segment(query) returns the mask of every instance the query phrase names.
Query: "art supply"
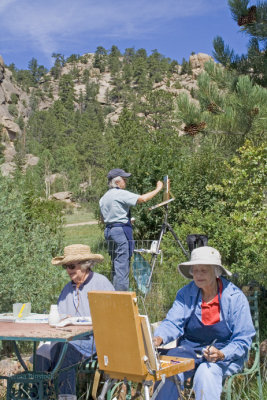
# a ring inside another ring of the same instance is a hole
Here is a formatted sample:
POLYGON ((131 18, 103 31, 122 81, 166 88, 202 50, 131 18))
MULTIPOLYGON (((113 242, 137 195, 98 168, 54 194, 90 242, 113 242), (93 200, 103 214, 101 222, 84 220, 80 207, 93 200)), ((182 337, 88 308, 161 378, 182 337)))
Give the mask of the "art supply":
POLYGON ((19 319, 26 317, 30 315, 31 311, 31 303, 14 303, 13 306, 13 314, 14 318, 21 318, 19 319))
POLYGON ((211 344, 207 347, 208 353, 210 349, 213 345, 214 347, 214 345, 217 341, 217 339, 214 339, 211 344))
POLYGON ((56 326, 60 321, 60 315, 58 311, 58 306, 56 305, 51 305, 50 310, 50 312, 48 318, 48 322, 50 326, 56 326))
POLYGON ((18 318, 21 318, 22 316, 23 311, 25 307, 25 302, 22 306, 20 311, 18 315, 18 318))

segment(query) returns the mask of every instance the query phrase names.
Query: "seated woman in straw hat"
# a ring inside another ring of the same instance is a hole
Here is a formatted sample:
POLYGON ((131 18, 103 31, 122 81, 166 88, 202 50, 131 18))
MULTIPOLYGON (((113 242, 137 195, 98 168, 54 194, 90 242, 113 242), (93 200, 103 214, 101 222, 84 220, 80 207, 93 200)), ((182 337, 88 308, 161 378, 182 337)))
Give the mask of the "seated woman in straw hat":
MULTIPOLYGON (((64 248, 64 255, 52 259, 52 264, 57 266, 60 265, 66 270, 70 278, 70 282, 65 285, 58 299, 58 309, 60 314, 66 314, 72 316, 90 316, 90 311, 87 293, 94 290, 115 290, 110 281, 104 276, 93 271, 92 269, 95 264, 103 261, 104 258, 101 254, 92 254, 89 246, 80 244, 73 244, 64 248)), ((93 337, 89 336, 87 340, 81 340, 70 342, 61 369, 78 363, 96 352, 93 337)), ((57 343, 50 346, 45 345, 39 348, 37 354, 36 369, 40 371, 47 371, 52 369, 57 362, 62 348, 62 343, 57 343)), ((61 395, 70 394, 75 394, 75 373, 74 368, 59 374, 59 392, 61 395)))
MULTIPOLYGON (((195 358, 195 370, 177 376, 183 381, 194 375, 193 386, 196 400, 219 400, 221 395, 223 378, 241 370, 248 353, 255 332, 252 321, 248 302, 243 292, 230 282, 220 275, 231 276, 230 272, 222 266, 220 253, 215 248, 204 246, 193 250, 191 254, 191 260, 180 264, 177 269, 181 275, 193 281, 179 290, 175 300, 165 319, 155 331, 154 342, 156 347, 178 339, 178 347, 167 351, 168 355, 195 358)), ((164 385, 157 395, 156 400, 175 400, 179 397, 176 386, 173 382, 167 379, 164 385)))

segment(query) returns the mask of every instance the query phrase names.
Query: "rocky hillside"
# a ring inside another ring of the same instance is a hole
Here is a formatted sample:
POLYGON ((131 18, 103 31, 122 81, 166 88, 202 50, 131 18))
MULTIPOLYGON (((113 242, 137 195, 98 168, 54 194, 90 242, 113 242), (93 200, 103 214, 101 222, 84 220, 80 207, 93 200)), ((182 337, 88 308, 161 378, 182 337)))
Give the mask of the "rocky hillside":
MULTIPOLYGON (((22 138, 25 142, 25 127, 32 112, 38 110, 48 110, 59 97, 60 89, 60 77, 72 75, 73 77, 74 91, 76 100, 74 108, 79 109, 80 105, 78 100, 81 95, 85 95, 87 83, 93 84, 97 87, 96 100, 103 107, 110 107, 105 117, 105 122, 113 124, 117 122, 123 107, 123 102, 118 99, 113 99, 109 95, 115 87, 114 80, 114 76, 107 66, 103 71, 95 66, 95 54, 89 53, 82 56, 78 60, 67 62, 61 67, 58 76, 51 70, 46 74, 33 86, 26 87, 17 82, 12 71, 5 66, 3 58, 0 55, 0 125, 2 148, 3 161, 1 165, 1 171, 3 175, 9 175, 15 168, 14 159, 16 152, 14 144, 18 138, 22 138)), ((192 69, 190 74, 185 73, 181 74, 182 66, 177 64, 171 75, 163 77, 161 81, 153 83, 152 91, 162 90, 172 94, 175 98, 179 93, 184 92, 190 95, 191 91, 196 89, 197 85, 196 79, 198 75, 203 69, 204 65, 211 57, 202 53, 191 55, 188 65, 192 69)), ((26 154, 25 159, 25 167, 28 165, 35 165, 38 161, 38 157, 30 154, 26 154)), ((141 111, 138 116, 143 117, 147 116, 141 111)), ((124 60, 121 56, 120 61, 124 60)))

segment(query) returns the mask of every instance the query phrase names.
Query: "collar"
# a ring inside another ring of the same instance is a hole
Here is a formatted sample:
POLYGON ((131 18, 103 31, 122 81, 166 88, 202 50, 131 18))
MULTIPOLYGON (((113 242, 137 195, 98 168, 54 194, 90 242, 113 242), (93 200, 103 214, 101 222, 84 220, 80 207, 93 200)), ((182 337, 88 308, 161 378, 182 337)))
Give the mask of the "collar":
MULTIPOLYGON (((94 272, 90 270, 90 271, 85 281, 79 286, 79 290, 81 290, 84 286, 85 285, 90 282, 90 281, 92 278, 94 274, 94 272)), ((77 286, 75 282, 73 281, 71 281, 73 288, 77 289, 76 288, 77 286)))

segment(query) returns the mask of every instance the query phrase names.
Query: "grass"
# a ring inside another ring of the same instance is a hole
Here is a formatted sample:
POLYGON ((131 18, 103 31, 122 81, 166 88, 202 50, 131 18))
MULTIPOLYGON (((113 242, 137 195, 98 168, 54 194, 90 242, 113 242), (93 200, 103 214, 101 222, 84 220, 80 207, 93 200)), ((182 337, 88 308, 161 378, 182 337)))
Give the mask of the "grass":
POLYGON ((70 224, 75 223, 86 222, 90 221, 95 220, 95 216, 94 213, 86 208, 82 207, 81 209, 74 209, 72 213, 67 212, 65 215, 65 224, 70 224))
POLYGON ((64 230, 64 245, 66 246, 72 244, 84 244, 92 246, 90 247, 95 247, 95 245, 99 242, 103 241, 104 236, 102 231, 98 225, 81 225, 83 226, 65 227, 64 230))
MULTIPOLYGON (((90 225, 70 226, 72 227, 64 226, 64 246, 72 244, 84 244, 88 245, 93 248, 98 244, 102 242, 104 237, 102 230, 98 224, 90 225)), ((70 224, 77 224, 81 223, 86 222, 96 221, 94 213, 87 207, 84 206, 79 209, 69 210, 65 215, 65 225, 70 224)))

